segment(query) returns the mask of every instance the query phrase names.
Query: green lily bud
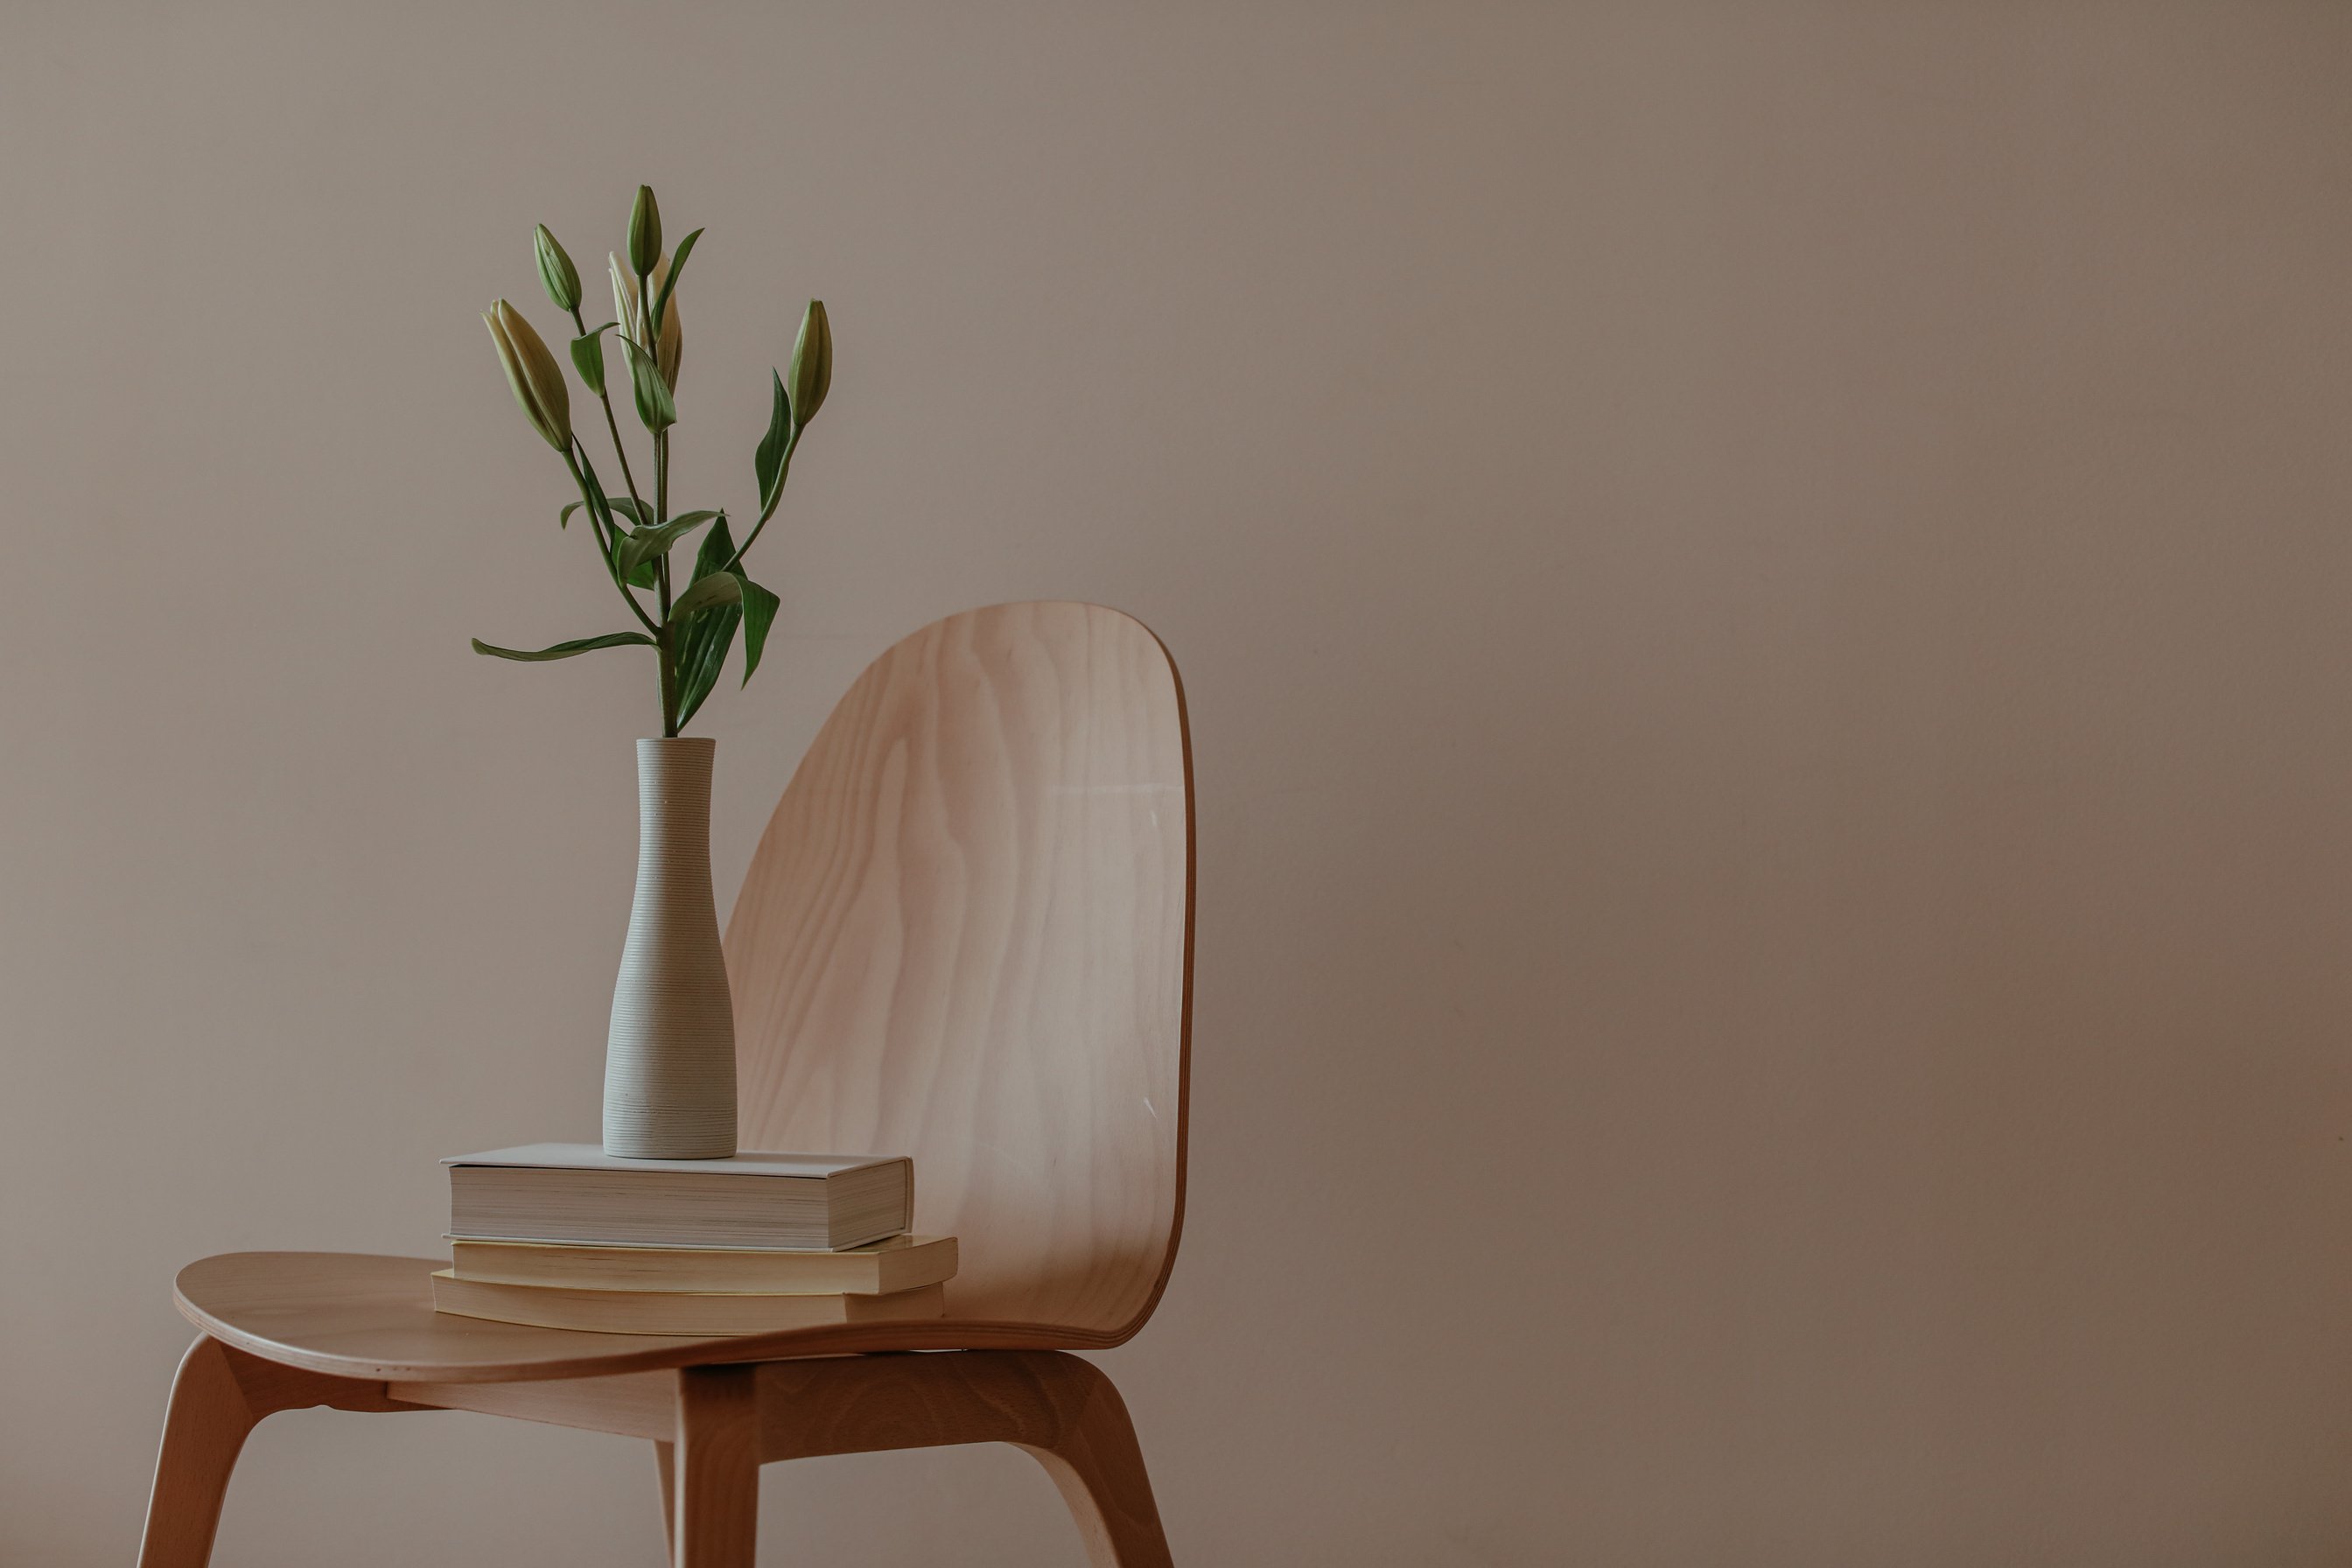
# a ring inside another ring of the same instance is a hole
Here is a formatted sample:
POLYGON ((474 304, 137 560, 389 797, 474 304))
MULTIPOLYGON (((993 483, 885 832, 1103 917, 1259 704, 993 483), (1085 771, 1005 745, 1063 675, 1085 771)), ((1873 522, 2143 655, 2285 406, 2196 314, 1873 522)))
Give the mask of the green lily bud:
POLYGON ((566 311, 576 310, 581 301, 580 279, 572 262, 549 229, 542 224, 535 228, 534 239, 539 268, 546 292, 559 310, 566 311))
POLYGON ((558 363, 531 325, 503 299, 496 300, 484 318, 516 398, 539 433, 558 451, 568 451, 571 445, 568 389, 558 363))
POLYGON ((636 195, 628 226, 628 244, 633 274, 650 275, 662 255, 662 234, 660 218, 654 194, 649 186, 641 185, 636 195))
POLYGON ((795 428, 804 427, 820 407, 829 388, 833 357, 833 346, 825 307, 821 300, 809 301, 792 359, 790 397, 791 410, 795 428))
MULTIPOLYGON (((624 268, 619 258, 607 253, 616 313, 623 335, 643 346, 646 344, 646 302, 640 299, 635 279, 624 268)), ((682 358, 682 324, 678 302, 674 294, 665 309, 661 332, 652 350, 664 382, 674 393, 682 358)), ((657 260, 649 277, 650 292, 657 300, 671 266, 667 258, 657 260)))

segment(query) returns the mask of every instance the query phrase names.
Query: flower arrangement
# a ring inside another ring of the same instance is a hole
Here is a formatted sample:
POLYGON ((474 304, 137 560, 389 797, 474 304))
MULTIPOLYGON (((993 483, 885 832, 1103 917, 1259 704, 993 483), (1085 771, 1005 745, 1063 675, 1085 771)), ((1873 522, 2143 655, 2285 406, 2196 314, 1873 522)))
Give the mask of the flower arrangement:
POLYGON ((625 494, 610 495, 572 424, 569 389, 562 369, 531 324, 501 297, 484 316, 513 394, 534 428, 564 459, 581 499, 561 508, 559 526, 583 510, 604 569, 640 628, 573 640, 530 652, 472 641, 477 653, 522 661, 552 661, 610 647, 654 647, 658 662, 664 737, 676 738, 713 689, 739 627, 744 645, 742 683, 757 669, 780 600, 745 574, 743 560, 776 510, 800 437, 829 389, 833 350, 824 302, 809 301, 792 355, 790 382, 774 374, 771 423, 754 455, 759 517, 740 544, 734 543, 725 509, 670 512, 669 430, 678 420, 676 395, 682 346, 680 314, 673 293, 702 230, 697 228, 664 256, 660 214, 651 188, 639 186, 628 223, 625 257, 609 256, 615 319, 591 331, 582 311, 582 281, 570 258, 545 225, 534 230, 541 282, 556 308, 570 314, 576 331, 569 345, 573 370, 602 405, 625 494), (640 487, 606 389, 604 332, 614 332, 625 355, 636 413, 651 442, 651 490, 640 487), (698 530, 704 530, 690 575, 674 578, 671 549, 698 530))

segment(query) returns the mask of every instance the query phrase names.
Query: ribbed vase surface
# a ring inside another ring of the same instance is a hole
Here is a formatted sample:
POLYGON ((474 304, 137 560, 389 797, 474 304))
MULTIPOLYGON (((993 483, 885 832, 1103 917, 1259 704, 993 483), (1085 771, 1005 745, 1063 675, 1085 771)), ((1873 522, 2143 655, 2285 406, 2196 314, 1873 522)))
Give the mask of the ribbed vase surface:
POLYGON ((640 739, 636 743, 640 799, 640 851, 632 913, 613 1001, 604 1089, 603 1143, 608 1155, 643 1158, 722 1158, 736 1152, 736 1074, 731 1003, 710 879, 709 824, 715 741, 695 738, 640 739))

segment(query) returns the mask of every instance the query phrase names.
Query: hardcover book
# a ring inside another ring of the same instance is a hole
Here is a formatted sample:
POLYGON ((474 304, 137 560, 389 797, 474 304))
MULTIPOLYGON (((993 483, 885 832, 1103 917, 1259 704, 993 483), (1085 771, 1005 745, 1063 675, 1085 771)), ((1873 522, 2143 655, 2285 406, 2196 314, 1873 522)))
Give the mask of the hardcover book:
POLYGON ((507 1241, 568 1242, 646 1247, 837 1249, 863 1247, 906 1231, 911 1219, 912 1163, 904 1157, 745 1152, 719 1160, 649 1160, 610 1157, 597 1145, 546 1143, 446 1159, 451 1179, 451 1233, 457 1237, 507 1241))

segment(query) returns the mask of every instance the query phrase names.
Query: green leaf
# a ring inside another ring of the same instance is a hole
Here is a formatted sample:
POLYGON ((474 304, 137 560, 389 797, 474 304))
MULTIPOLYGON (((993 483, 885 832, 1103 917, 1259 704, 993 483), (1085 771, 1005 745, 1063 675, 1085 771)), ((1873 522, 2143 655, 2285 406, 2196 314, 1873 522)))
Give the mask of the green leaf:
POLYGON ((745 659, 741 684, 746 686, 759 663, 767 636, 779 608, 780 600, 774 593, 749 580, 739 572, 734 574, 740 584, 741 594, 745 659))
POLYGON ((580 456, 591 517, 598 521, 597 538, 614 580, 641 588, 654 588, 656 579, 650 563, 624 573, 616 559, 625 535, 614 518, 615 510, 624 511, 634 520, 641 514, 635 502, 625 497, 617 500, 608 498, 583 448, 580 456))
POLYGON ((721 514, 714 510, 688 512, 665 523, 635 531, 621 545, 616 558, 619 569, 625 574, 635 571, 639 565, 650 566, 656 558, 663 555, 688 533, 721 514))
POLYGON ((672 393, 661 377, 656 358, 632 340, 623 336, 621 340, 629 361, 637 411, 647 431, 657 434, 677 421, 677 412, 672 393))
POLYGON ((592 393, 602 395, 605 391, 604 360, 600 339, 602 333, 614 328, 617 323, 608 322, 588 333, 571 341, 570 353, 577 373, 592 393))
POLYGON ((632 645, 656 646, 654 638, 640 632, 625 632, 561 643, 535 651, 516 650, 489 645, 478 638, 472 640, 472 647, 478 654, 520 661, 548 661, 567 658, 594 649, 632 645))
MULTIPOLYGON (((641 522, 640 513, 635 502, 628 498, 606 498, 604 504, 610 511, 627 518, 634 525, 641 522)), ((583 507, 583 501, 572 501, 562 507, 559 516, 559 527, 567 527, 570 515, 583 507)))
POLYGON ((724 512, 703 540, 698 551, 691 581, 698 581, 723 568, 734 556, 735 549, 724 512))
POLYGON ((698 228, 688 235, 679 244, 671 258, 667 273, 648 316, 647 332, 657 343, 668 300, 691 251, 705 230, 698 228))
POLYGON ((673 601, 668 624, 677 625, 686 616, 719 605, 740 605, 744 597, 742 580, 732 573, 718 572, 698 578, 673 601))
POLYGON ((790 451, 794 433, 789 396, 780 374, 772 371, 774 384, 771 424, 755 454, 755 471, 761 500, 761 523, 764 523, 777 508, 788 468, 790 451))
MULTIPOLYGON (((714 687, 742 616, 742 605, 732 602, 688 614, 678 635, 677 654, 681 724, 692 717, 714 687)), ((736 552, 726 517, 722 514, 704 535, 697 552, 693 581, 698 584, 720 573, 736 552)))
POLYGON ((697 613, 680 647, 678 662, 679 720, 681 726, 694 716, 715 686, 742 614, 739 605, 729 604, 697 613))
POLYGON ((609 500, 607 503, 612 510, 628 519, 633 526, 644 527, 651 521, 646 510, 640 508, 635 500, 625 496, 609 500))

